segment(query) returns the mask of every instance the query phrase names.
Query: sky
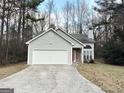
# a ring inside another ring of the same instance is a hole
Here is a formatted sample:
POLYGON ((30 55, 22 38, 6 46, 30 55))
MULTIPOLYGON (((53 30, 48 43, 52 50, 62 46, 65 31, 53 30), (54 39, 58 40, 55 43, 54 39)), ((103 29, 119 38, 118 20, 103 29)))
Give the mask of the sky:
MULTIPOLYGON (((54 0, 55 5, 58 10, 61 11, 61 10, 66 2, 67 1, 69 1, 73 3, 74 2, 76 2, 76 0, 54 0)), ((45 8, 48 1, 49 0, 45 0, 44 2, 39 5, 38 10, 41 11, 45 9, 43 8, 45 8)), ((89 6, 91 9, 94 4, 94 0, 85 0, 89 5, 89 6)))

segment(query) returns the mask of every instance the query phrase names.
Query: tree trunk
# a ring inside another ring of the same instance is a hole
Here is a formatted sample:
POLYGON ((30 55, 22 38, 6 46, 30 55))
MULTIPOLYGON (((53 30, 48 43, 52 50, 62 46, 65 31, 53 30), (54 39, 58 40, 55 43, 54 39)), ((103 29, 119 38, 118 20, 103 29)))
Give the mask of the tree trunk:
POLYGON ((1 65, 3 62, 2 63, 3 59, 2 61, 3 55, 3 37, 4 25, 5 12, 6 2, 6 0, 3 0, 2 15, 1 22, 2 20, 1 24, 1 28, 0 41, 0 59, 1 65))
MULTIPOLYGON (((9 45, 9 30, 10 22, 9 24, 10 20, 10 9, 9 11, 10 7, 10 5, 8 2, 8 6, 7 10, 8 8, 7 12, 7 16, 6 29, 6 43, 5 56, 5 62, 8 63, 8 51, 9 47, 8 49, 9 45)), ((9 2, 9 0, 7 1, 9 2)))
MULTIPOLYGON (((23 11, 22 15, 23 17, 22 30, 22 43, 26 42, 25 41, 25 34, 24 36, 25 32, 25 22, 26 24, 25 19, 26 19, 25 16, 26 9, 25 6, 23 6, 23 10, 21 11, 23 11)), ((25 5, 25 0, 23 0, 24 5, 25 5)))
POLYGON ((8 36, 9 32, 9 11, 7 17, 6 30, 6 47, 5 52, 6 50, 5 55, 5 62, 8 63, 8 42, 9 34, 8 36))
POLYGON ((48 22, 49 26, 50 28, 51 20, 51 14, 49 10, 49 24, 48 22))
POLYGON ((22 21, 21 23, 22 17, 22 12, 20 7, 19 11, 19 15, 18 26, 18 30, 17 34, 18 32, 17 37, 17 43, 20 47, 21 37, 20 39, 21 31, 21 25, 22 21))

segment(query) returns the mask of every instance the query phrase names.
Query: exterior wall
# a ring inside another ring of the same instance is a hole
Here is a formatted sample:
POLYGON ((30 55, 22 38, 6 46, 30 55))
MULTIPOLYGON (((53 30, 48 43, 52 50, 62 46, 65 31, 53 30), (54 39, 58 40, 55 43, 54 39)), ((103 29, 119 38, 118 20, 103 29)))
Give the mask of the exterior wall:
POLYGON ((49 32, 45 34, 37 39, 31 42, 28 47, 28 64, 32 64, 33 50, 37 49, 44 50, 63 50, 68 51, 68 55, 69 59, 68 57, 69 61, 69 65, 73 64, 72 63, 72 45, 68 42, 59 36, 54 32, 53 31, 49 31, 49 32))
POLYGON ((66 38, 74 44, 75 45, 72 47, 77 48, 79 47, 80 49, 82 46, 82 45, 73 39, 71 38, 62 31, 60 30, 57 31, 57 32, 62 35, 62 36, 66 38))
MULTIPOLYGON (((74 44, 73 48, 81 48, 82 50, 81 55, 82 63, 84 63, 84 46, 80 44, 76 41, 71 38, 63 32, 60 30, 57 31, 62 35, 62 36, 67 38, 69 40, 74 44)), ((84 45, 85 45, 85 44, 84 43, 84 45)))
POLYGON ((82 63, 84 63, 84 51, 92 51, 92 58, 94 61, 94 43, 82 43, 85 45, 89 45, 93 48, 91 49, 84 49, 84 47, 76 41, 71 38, 60 30, 57 31, 69 40, 74 44, 73 48, 77 48, 75 47, 79 48, 77 47, 82 48, 82 55, 81 53, 82 57, 82 63))
POLYGON ((84 49, 84 51, 92 51, 92 58, 94 61, 94 43, 83 43, 86 45, 90 45, 92 49, 84 49))

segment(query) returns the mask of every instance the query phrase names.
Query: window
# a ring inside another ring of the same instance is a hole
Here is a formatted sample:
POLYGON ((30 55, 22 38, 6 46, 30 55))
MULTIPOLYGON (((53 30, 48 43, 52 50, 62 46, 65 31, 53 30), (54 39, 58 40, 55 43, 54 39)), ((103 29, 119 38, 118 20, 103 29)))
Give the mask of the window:
POLYGON ((84 59, 85 61, 89 61, 92 60, 92 50, 90 49, 85 49, 84 52, 84 59))
POLYGON ((93 48, 89 45, 87 45, 83 48, 86 49, 91 49, 93 48))

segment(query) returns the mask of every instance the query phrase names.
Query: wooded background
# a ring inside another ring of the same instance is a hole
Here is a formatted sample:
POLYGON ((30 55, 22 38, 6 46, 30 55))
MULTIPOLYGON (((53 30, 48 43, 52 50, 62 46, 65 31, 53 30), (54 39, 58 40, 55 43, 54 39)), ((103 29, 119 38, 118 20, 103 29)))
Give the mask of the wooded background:
POLYGON ((45 0, 1 0, 0 3, 0 64, 15 63, 25 61, 27 57, 27 47, 25 43, 27 41, 35 36, 39 34, 46 29, 50 27, 51 24, 53 24, 57 27, 59 26, 64 28, 67 32, 67 33, 88 34, 90 30, 91 31, 93 32, 95 41, 96 41, 95 46, 95 56, 98 58, 104 58, 105 62, 114 64, 119 65, 124 65, 124 0, 120 0, 120 2, 117 1, 119 0, 97 0, 95 1, 96 5, 93 6, 91 10, 88 3, 84 0, 75 0, 76 2, 74 3, 67 1, 63 7, 61 8, 61 12, 57 8, 55 3, 54 0, 47 0, 47 3, 45 7, 42 11, 38 11, 37 7, 42 4, 45 0))

